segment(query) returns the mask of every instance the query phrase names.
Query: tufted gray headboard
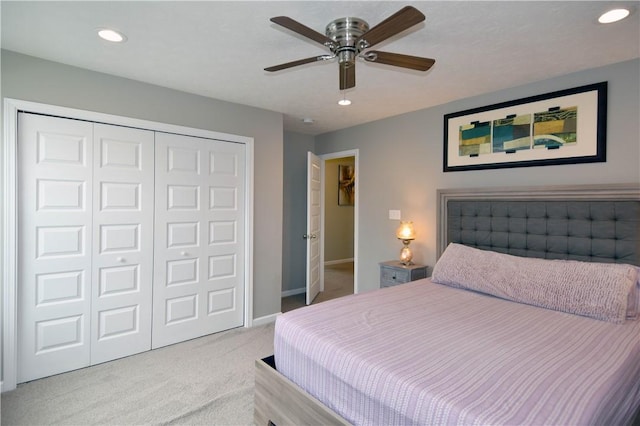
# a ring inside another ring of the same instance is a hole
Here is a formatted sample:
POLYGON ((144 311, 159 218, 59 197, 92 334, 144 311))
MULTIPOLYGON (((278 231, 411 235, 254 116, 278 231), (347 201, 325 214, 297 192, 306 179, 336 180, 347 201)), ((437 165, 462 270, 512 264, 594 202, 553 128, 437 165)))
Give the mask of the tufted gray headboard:
POLYGON ((586 261, 626 263, 640 266, 640 184, 620 184, 615 185, 509 188, 467 189, 438 190, 438 258, 449 242, 521 256, 554 259, 569 259, 586 261))

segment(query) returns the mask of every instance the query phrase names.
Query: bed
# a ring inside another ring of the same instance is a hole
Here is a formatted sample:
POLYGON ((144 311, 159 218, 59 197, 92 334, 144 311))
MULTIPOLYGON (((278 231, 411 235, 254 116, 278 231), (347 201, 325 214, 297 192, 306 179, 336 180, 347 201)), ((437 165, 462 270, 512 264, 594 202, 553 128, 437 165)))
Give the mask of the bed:
POLYGON ((273 357, 256 361, 255 424, 325 424, 633 424, 640 417, 640 336, 638 266, 640 262, 640 186, 634 184, 567 187, 438 190, 438 258, 432 278, 316 304, 277 317, 273 357))

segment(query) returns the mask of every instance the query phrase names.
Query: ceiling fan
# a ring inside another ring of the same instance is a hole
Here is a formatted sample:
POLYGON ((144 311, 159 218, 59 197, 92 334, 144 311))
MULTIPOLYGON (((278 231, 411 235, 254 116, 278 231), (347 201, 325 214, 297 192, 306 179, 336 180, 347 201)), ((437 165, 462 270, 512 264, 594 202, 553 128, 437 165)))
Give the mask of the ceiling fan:
POLYGON ((340 90, 345 90, 355 86, 355 60, 359 57, 366 61, 423 71, 429 70, 435 62, 434 59, 380 51, 366 50, 377 44, 423 21, 425 17, 420 11, 411 6, 407 6, 372 28, 363 19, 347 17, 334 20, 326 26, 326 36, 286 16, 272 17, 271 21, 327 47, 331 53, 298 60, 266 68, 265 71, 272 72, 310 63, 324 61, 338 57, 340 90))

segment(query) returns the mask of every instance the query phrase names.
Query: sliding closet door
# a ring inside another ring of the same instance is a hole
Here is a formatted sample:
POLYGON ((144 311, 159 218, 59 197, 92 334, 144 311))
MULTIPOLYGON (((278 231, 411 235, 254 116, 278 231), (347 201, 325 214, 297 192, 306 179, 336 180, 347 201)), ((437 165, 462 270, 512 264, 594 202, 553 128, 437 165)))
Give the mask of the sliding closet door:
POLYGON ((19 210, 18 221, 19 250, 18 263, 18 383, 90 365, 91 270, 92 224, 92 123, 30 114, 19 113, 18 154, 19 186, 18 195, 19 210))
POLYGON ((156 132, 156 200, 153 314, 153 348, 158 347, 243 325, 244 287, 245 179, 245 146, 241 144, 156 132))
POLYGON ((93 189, 94 187, 92 310, 91 363, 95 364, 151 349, 151 313, 153 261, 154 132, 112 125, 95 124, 94 136, 93 189))

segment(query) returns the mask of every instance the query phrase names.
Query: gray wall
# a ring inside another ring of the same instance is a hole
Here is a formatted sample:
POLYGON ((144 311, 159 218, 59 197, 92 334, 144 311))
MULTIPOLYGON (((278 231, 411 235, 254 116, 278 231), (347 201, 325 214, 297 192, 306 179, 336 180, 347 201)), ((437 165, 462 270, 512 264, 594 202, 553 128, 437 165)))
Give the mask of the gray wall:
POLYGON ((306 232, 306 208, 307 152, 314 152, 314 137, 285 131, 284 136, 284 203, 283 208, 284 226, 283 231, 282 292, 304 288, 306 284, 306 241, 302 237, 306 232))
POLYGON ((504 186, 522 186, 640 182, 640 131, 639 127, 640 105, 640 60, 633 60, 530 84, 512 89, 491 93, 318 136, 315 145, 317 155, 359 148, 358 196, 360 201, 359 228, 359 291, 365 291, 379 287, 378 262, 395 258, 401 246, 394 233, 399 222, 388 220, 388 209, 401 209, 403 219, 413 220, 418 238, 412 242, 414 261, 433 265, 436 259, 436 188, 504 186), (444 114, 602 81, 609 81, 608 107, 607 162, 598 163, 442 173, 443 145, 443 118, 444 114))
POLYGON ((1 91, 4 97, 30 101, 184 126, 253 137, 254 141, 254 302, 253 317, 257 318, 279 312, 282 277, 283 165, 283 116, 279 113, 221 101, 52 62, 3 50, 2 55, 1 91))
POLYGON ((338 165, 355 165, 355 157, 346 157, 348 158, 333 159, 325 161, 325 203, 324 252, 324 261, 327 262, 346 259, 350 259, 354 257, 354 247, 353 243, 354 235, 354 205, 348 205, 338 206, 338 178, 339 174, 338 169, 338 165))

